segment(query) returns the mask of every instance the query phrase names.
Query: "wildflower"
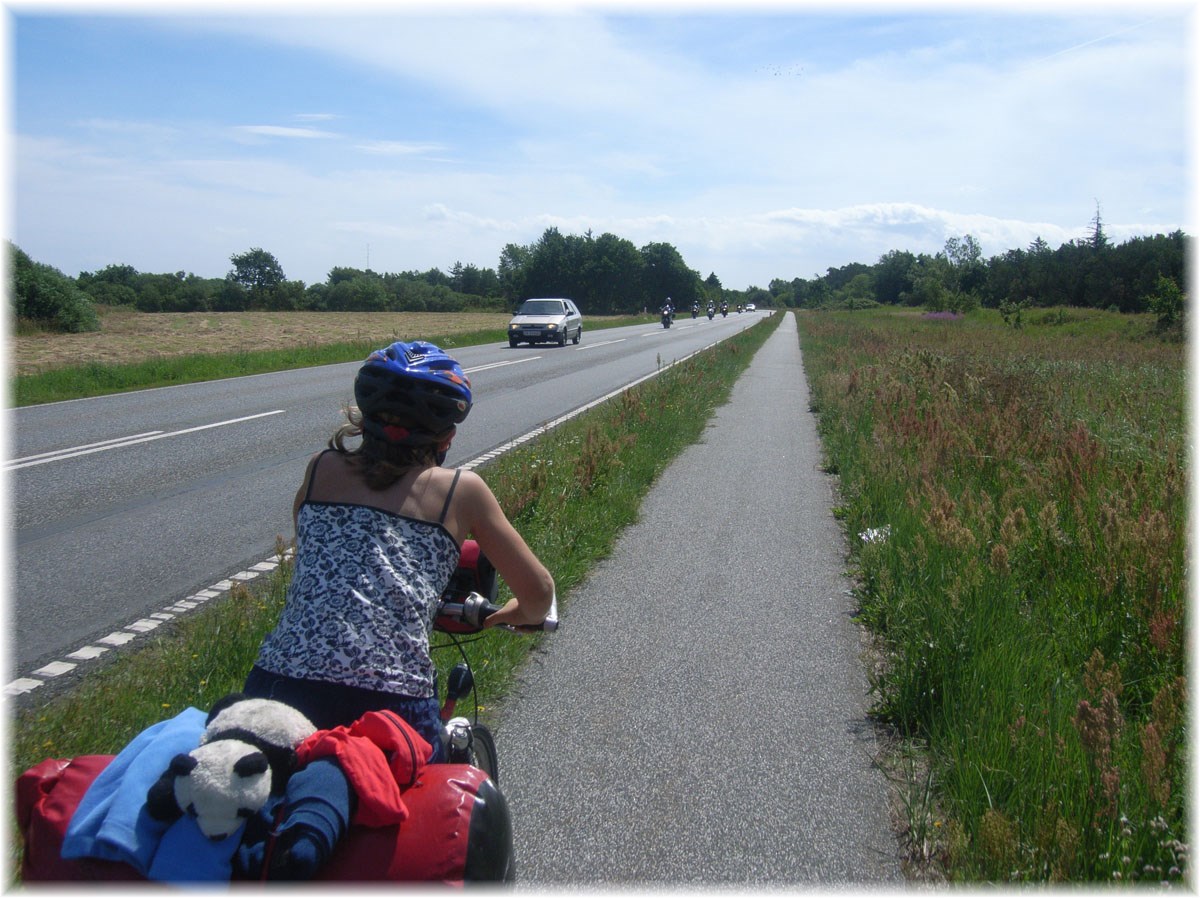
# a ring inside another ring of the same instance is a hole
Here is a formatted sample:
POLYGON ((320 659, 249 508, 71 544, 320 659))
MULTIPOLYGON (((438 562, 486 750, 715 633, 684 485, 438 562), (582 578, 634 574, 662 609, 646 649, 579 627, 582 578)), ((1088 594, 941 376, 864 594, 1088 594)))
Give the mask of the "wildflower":
POLYGON ((863 542, 868 544, 885 542, 890 536, 891 530, 890 525, 885 525, 878 528, 869 528, 858 535, 863 542))

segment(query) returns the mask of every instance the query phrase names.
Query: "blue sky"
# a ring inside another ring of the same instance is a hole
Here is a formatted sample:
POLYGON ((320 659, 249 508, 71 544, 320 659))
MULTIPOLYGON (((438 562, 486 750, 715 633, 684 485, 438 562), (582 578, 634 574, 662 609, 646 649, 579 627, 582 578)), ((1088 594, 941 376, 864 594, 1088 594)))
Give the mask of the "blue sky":
POLYGON ((1195 3, 1065 3, 1035 8, 972 4, 848 7, 777 3, 737 7, 698 2, 660 5, 374 4, 351 7, 201 4, 167 15, 160 6, 9 4, 11 238, 35 259, 74 275, 111 264, 221 278, 232 254, 257 246, 274 253, 289 278, 320 283, 335 265, 390 271, 449 269, 456 261, 494 269, 505 244, 530 245, 551 225, 568 234, 611 232, 640 246, 660 241, 677 246, 689 266, 733 289, 819 274, 850 262, 872 263, 891 249, 936 253, 949 237, 972 233, 989 256, 1044 238, 1053 246, 1086 235, 1098 203, 1110 239, 1193 229, 1190 82, 1196 31, 1195 3))

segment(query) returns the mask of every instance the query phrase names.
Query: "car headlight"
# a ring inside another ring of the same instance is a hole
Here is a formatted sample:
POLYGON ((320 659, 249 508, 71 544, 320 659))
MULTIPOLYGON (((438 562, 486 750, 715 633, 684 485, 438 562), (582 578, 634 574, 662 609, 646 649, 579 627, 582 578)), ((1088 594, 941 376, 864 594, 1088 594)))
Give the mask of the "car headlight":
POLYGON ((558 325, 559 324, 553 323, 551 323, 547 325, 548 330, 553 331, 557 329, 558 325))

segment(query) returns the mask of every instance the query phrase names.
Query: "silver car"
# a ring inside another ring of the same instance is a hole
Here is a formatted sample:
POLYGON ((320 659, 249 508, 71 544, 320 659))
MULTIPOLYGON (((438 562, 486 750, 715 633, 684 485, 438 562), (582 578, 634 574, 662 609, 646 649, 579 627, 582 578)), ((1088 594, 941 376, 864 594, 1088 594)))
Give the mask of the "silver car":
POLYGON ((510 346, 515 347, 522 342, 531 343, 552 342, 564 347, 568 339, 578 345, 582 334, 582 317, 574 302, 566 298, 531 298, 524 301, 510 322, 508 332, 510 346))

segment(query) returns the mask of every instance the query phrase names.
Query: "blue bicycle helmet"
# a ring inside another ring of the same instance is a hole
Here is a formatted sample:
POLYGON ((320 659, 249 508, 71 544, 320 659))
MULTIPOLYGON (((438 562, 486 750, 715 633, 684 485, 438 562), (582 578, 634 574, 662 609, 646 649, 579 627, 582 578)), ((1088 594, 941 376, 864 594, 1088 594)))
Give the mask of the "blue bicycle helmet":
POLYGON ((363 416, 363 430, 390 443, 413 444, 431 443, 467 417, 473 403, 469 381, 459 364, 436 345, 422 341, 396 343, 371 353, 358 372, 355 382, 355 401, 363 416))

